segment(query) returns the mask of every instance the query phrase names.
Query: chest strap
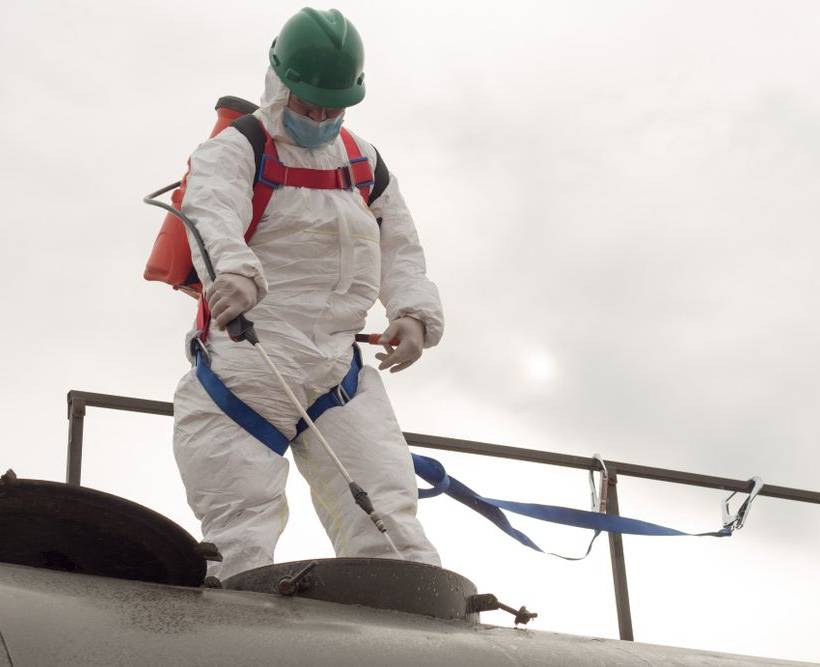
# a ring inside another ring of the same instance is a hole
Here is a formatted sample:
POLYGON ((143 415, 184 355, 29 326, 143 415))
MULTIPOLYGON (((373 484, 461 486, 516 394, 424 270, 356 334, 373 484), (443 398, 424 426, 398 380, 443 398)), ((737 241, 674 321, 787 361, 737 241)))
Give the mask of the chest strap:
POLYGON ((367 205, 370 190, 374 184, 374 176, 367 157, 362 155, 357 143, 346 129, 342 128, 340 133, 348 158, 348 164, 335 169, 325 170, 286 166, 280 160, 275 142, 268 136, 259 167, 258 182, 274 189, 284 186, 323 189, 352 190, 355 186, 367 205))

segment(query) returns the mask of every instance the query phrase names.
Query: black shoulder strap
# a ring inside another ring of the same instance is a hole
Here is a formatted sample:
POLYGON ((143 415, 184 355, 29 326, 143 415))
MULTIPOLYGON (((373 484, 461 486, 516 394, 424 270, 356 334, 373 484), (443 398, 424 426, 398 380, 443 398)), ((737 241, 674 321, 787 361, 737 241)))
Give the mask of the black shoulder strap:
POLYGON ((373 148, 376 153, 376 163, 374 171, 374 186, 368 198, 368 205, 372 205, 375 200, 382 194, 388 185, 390 176, 389 171, 381 156, 374 145, 373 148))
POLYGON ((252 114, 246 114, 233 121, 231 125, 237 129, 248 141, 253 149, 255 161, 254 184, 257 180, 266 141, 266 136, 258 119, 252 114))

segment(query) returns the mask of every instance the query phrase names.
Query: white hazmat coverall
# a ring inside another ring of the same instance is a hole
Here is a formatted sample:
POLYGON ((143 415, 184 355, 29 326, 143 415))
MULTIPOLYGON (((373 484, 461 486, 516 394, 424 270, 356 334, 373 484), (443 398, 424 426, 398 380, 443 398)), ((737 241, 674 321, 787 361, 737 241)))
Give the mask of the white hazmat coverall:
MULTIPOLYGON (((235 273, 254 279, 261 300, 246 315, 253 321, 260 341, 305 409, 340 382, 350 368, 354 335, 363 329, 367 311, 380 297, 391 321, 409 315, 425 324, 425 348, 439 343, 444 322, 436 286, 426 278, 423 252, 410 215, 394 177, 368 210, 358 190, 325 190, 289 187, 276 189, 249 244, 243 236, 251 221, 254 154, 248 140, 232 126, 201 145, 192 155, 183 212, 195 220, 218 273, 235 273)), ((206 393, 193 368, 181 379, 175 394, 174 451, 192 510, 202 522, 204 540, 216 544, 224 562, 209 564, 208 574, 224 579, 239 572, 273 563, 274 548, 289 514, 284 491, 289 464, 225 415, 206 393)), ((316 423, 352 476, 368 492, 404 559, 438 565, 439 557, 416 518, 417 488, 410 454, 377 371, 367 365, 360 371, 358 392, 346 406, 328 409, 316 423)), ((307 429, 290 446, 297 467, 311 487, 313 503, 338 557, 396 557, 384 538, 354 501, 344 480, 311 431, 307 429)), ((291 439, 300 415, 249 343, 234 343, 212 323, 207 340, 212 369, 236 395, 291 439)), ((348 160, 341 138, 311 151, 294 144, 281 120, 290 92, 269 69, 261 109, 255 113, 276 142, 280 159, 285 165, 327 170, 346 165, 348 160)), ((190 243, 195 266, 207 289, 210 282, 196 243, 190 243)), ((367 143, 355 136, 361 151, 375 170, 377 152, 367 143)))

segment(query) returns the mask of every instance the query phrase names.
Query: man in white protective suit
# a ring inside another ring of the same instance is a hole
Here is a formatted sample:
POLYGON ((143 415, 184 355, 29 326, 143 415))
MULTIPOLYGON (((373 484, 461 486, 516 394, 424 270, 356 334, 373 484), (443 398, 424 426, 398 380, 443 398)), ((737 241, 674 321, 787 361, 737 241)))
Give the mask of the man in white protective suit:
MULTIPOLYGON (((217 279, 211 284, 196 242, 189 245, 212 315, 205 345, 212 369, 232 392, 289 439, 296 465, 311 487, 313 503, 338 557, 397 557, 363 510, 355 505, 348 486, 310 429, 296 435, 300 414, 250 345, 231 342, 223 328, 243 312, 254 322, 259 341, 305 409, 340 384, 354 363, 354 335, 363 329, 368 309, 380 298, 391 322, 380 340, 400 339, 378 356, 381 369, 403 370, 440 341, 444 325, 437 287, 426 277, 423 250, 394 175, 387 173, 386 188, 367 205, 357 189, 320 189, 285 185, 276 189, 248 243, 243 237, 251 221, 255 155, 247 138, 231 126, 200 146, 192 155, 183 212, 195 220, 216 269, 217 279)), ((208 574, 223 580, 239 572, 274 563, 274 548, 289 516, 284 490, 289 461, 265 446, 219 408, 204 389, 193 367, 180 381, 174 399, 175 419, 174 450, 191 508, 201 521, 205 541, 215 543, 225 560, 209 564, 208 574)), ((356 28, 336 10, 320 11, 305 8, 287 22, 271 47, 271 63, 260 108, 254 115, 274 141, 280 162, 290 169, 333 170, 348 165, 349 157, 339 133, 346 108, 364 99, 363 50, 356 28)), ((417 490, 411 457, 377 371, 365 365, 358 373, 358 390, 344 405, 331 408, 318 417, 317 425, 352 476, 368 493, 403 558, 438 566, 440 561, 416 517, 417 490)), ((352 134, 363 157, 378 171, 381 158, 371 144, 352 134)))

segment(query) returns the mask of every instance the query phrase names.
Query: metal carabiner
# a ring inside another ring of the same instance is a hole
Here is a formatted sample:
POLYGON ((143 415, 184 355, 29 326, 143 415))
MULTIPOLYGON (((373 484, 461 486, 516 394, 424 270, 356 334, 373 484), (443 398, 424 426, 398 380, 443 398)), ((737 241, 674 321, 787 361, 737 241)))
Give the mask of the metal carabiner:
POLYGON ((729 505, 729 501, 739 492, 733 492, 723 501, 721 506, 723 522, 724 527, 728 527, 734 530, 742 528, 748 516, 752 502, 759 493, 764 484, 762 478, 755 476, 748 480, 753 483, 752 489, 747 497, 741 505, 736 513, 732 515, 729 505))
POLYGON ((608 485, 609 477, 608 470, 604 461, 600 454, 596 453, 591 457, 600 463, 601 469, 601 476, 600 491, 596 488, 594 476, 594 470, 589 470, 589 482, 591 494, 591 501, 592 511, 597 511, 602 513, 606 513, 608 493, 608 485))

